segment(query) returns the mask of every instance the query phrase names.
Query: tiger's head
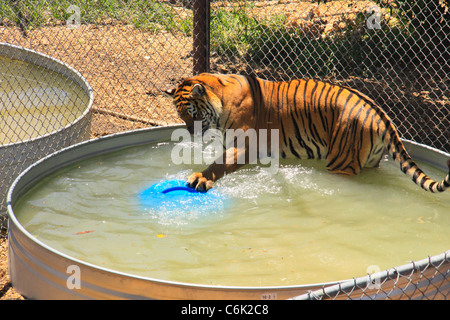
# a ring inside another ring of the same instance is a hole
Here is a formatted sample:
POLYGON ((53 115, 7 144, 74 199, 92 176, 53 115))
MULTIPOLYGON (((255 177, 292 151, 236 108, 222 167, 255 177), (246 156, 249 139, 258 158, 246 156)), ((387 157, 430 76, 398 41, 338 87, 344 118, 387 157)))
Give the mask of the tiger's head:
POLYGON ((193 78, 185 80, 176 88, 165 91, 172 98, 178 114, 180 118, 184 121, 190 134, 194 134, 194 121, 201 121, 202 127, 202 133, 204 133, 207 129, 219 127, 219 121, 222 111, 222 102, 213 91, 212 87, 193 78))

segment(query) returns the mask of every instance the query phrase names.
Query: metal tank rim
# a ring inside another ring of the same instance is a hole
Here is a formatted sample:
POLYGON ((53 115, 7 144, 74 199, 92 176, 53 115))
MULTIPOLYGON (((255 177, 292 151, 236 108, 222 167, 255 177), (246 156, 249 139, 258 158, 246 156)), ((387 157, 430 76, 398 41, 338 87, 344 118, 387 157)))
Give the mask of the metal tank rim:
MULTIPOLYGON (((15 216, 13 209, 15 201, 44 177, 58 169, 84 159, 129 147, 165 141, 169 141, 172 132, 177 129, 186 127, 183 125, 160 126, 124 132, 98 138, 73 145, 53 153, 37 161, 22 172, 10 187, 7 197, 9 252, 9 270, 11 281, 18 292, 31 299, 227 299, 231 300, 250 299, 288 299, 297 297, 322 288, 352 281, 351 279, 344 279, 331 282, 284 286, 251 287, 241 286, 215 286, 163 280, 116 271, 73 258, 48 246, 33 236, 23 227, 15 216), (78 267, 82 276, 80 289, 68 288, 67 282, 71 275, 67 268, 74 265, 78 267)), ((446 153, 422 144, 404 140, 405 146, 415 159, 424 161, 445 170, 443 159, 450 156, 446 153)))

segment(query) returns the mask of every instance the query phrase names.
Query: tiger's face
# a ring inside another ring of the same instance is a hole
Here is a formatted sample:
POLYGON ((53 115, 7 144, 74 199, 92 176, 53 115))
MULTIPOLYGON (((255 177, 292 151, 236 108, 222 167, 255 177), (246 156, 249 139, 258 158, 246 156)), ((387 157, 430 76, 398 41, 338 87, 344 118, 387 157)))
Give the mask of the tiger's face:
POLYGON ((166 93, 172 96, 175 107, 179 116, 185 123, 190 134, 194 134, 194 123, 197 121, 201 122, 201 129, 203 133, 210 128, 214 128, 218 127, 222 106, 221 102, 213 92, 206 89, 205 85, 198 83, 193 83, 187 80, 182 83, 179 87, 175 89, 167 90, 166 93))

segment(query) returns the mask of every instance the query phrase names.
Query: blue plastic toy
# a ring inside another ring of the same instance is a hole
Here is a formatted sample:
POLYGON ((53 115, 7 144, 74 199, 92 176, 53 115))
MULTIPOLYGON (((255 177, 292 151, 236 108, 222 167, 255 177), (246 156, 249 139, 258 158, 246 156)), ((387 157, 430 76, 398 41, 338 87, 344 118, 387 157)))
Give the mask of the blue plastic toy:
POLYGON ((175 179, 176 180, 165 180, 154 184, 139 194, 140 202, 144 209, 148 211, 180 214, 181 213, 202 213, 215 212, 224 208, 226 204, 227 197, 219 192, 215 189, 211 189, 206 192, 200 192, 188 186, 186 182, 187 181, 175 179))

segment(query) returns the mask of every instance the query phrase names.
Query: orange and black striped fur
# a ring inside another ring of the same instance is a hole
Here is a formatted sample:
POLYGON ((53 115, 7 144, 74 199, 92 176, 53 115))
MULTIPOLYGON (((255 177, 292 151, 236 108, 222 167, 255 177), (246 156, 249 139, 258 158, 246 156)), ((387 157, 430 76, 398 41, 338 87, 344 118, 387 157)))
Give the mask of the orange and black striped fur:
MULTIPOLYGON (((299 158, 318 159, 325 159, 327 168, 331 172, 351 175, 358 174, 363 167, 377 167, 385 149, 400 163, 400 169, 426 191, 441 192, 450 187, 450 173, 441 182, 437 182, 428 177, 413 161, 405 149, 394 125, 384 111, 369 98, 356 90, 315 80, 295 80, 287 82, 272 82, 249 76, 212 74, 202 74, 185 80, 175 89, 165 91, 172 96, 179 115, 186 124, 189 131, 193 133, 194 121, 202 121, 202 132, 209 128, 217 128, 226 132, 227 129, 266 129, 270 136, 271 129, 278 129, 280 155, 284 157, 292 155, 299 158)), ((221 161, 216 161, 201 173, 194 173, 188 179, 188 183, 199 190, 209 190, 214 182, 226 174, 235 171, 243 165, 229 159, 236 160, 239 155, 246 151, 247 145, 241 150, 235 147, 227 148, 221 161)), ((447 163, 450 170, 450 159, 447 163)), ((272 141, 269 136, 266 141, 272 141)))

